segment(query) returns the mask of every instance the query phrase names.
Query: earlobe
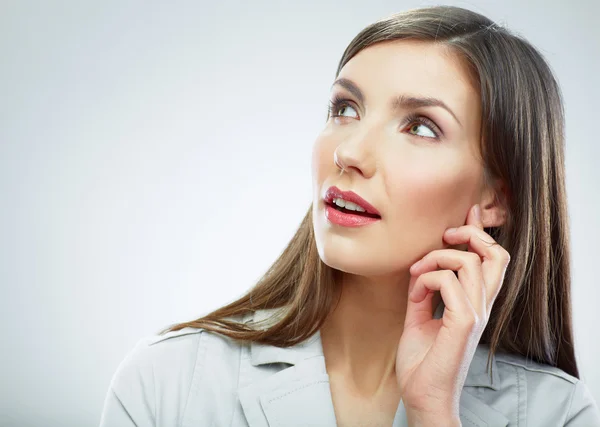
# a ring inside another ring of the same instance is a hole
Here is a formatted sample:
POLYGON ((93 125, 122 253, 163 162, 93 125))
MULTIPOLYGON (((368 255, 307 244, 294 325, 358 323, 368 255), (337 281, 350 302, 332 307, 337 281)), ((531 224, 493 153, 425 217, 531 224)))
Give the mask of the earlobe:
POLYGON ((494 205, 490 206, 482 207, 482 221, 485 228, 501 226, 505 224, 506 220, 506 210, 500 205, 494 205))
POLYGON ((503 183, 497 181, 495 190, 490 188, 481 203, 480 203, 482 215, 482 221, 485 228, 501 226, 505 224, 507 218, 506 197, 506 188, 503 183))

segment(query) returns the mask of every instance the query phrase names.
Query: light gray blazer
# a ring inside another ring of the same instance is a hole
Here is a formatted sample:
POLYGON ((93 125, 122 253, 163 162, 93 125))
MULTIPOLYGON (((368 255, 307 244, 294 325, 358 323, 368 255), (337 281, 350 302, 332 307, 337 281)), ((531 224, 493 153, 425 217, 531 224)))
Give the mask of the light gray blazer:
MULTIPOLYGON (((337 426, 319 331, 303 343, 287 348, 256 344, 240 345, 225 337, 203 330, 187 328, 182 330, 142 340, 121 363, 113 378, 105 400, 100 427, 176 427, 269 427, 337 426)), ((460 415, 463 426, 529 426, 574 426, 589 427, 600 426, 600 416, 597 406, 584 383, 556 368, 531 362, 517 356, 498 354, 493 359, 491 381, 486 369, 488 347, 480 344, 472 361, 460 399, 460 415)), ((273 314, 273 310, 260 310, 244 317, 242 321, 261 321, 273 314)), ((394 419, 393 427, 407 426, 404 407, 401 401, 394 419)))

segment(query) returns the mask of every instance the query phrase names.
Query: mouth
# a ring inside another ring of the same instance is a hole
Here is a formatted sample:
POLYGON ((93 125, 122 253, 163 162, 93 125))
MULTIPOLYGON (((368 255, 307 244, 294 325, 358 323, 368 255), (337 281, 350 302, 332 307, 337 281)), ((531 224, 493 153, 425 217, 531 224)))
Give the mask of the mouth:
POLYGON ((342 191, 334 186, 328 189, 324 198, 324 203, 330 208, 347 215, 363 218, 381 219, 381 216, 378 210, 357 194, 351 191, 342 191))
MULTIPOLYGON (((380 219, 381 217, 380 215, 368 213, 369 212, 362 212, 355 209, 354 208, 350 209, 344 206, 340 206, 340 203, 344 203, 344 199, 336 199, 332 202, 325 202, 326 205, 338 211, 349 215, 353 215, 361 217, 365 217, 369 218, 380 219)), ((350 201, 345 203, 351 203, 350 201)))

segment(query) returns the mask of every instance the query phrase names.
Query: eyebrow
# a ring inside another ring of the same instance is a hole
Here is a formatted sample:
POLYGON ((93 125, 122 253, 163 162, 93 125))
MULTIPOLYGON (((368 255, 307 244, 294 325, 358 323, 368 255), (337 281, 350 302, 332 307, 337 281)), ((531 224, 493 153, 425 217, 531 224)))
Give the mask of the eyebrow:
MULTIPOLYGON (((414 109, 421 107, 440 107, 446 110, 456 121, 462 128, 462 125, 460 121, 451 109, 440 99, 429 97, 420 97, 401 95, 392 100, 391 107, 394 110, 399 108, 414 109)), ((358 86, 352 81, 346 78, 338 78, 331 86, 339 85, 343 87, 356 97, 360 103, 364 103, 364 95, 358 86)))

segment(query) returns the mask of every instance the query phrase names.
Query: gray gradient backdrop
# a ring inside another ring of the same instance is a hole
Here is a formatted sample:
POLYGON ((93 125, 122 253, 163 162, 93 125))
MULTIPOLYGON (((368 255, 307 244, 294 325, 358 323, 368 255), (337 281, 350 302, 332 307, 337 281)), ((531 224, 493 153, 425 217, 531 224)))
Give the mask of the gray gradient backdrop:
MULTIPOLYGON (((310 148, 324 121, 329 90, 338 60, 348 42, 363 26, 390 13, 432 3, 395 0, 294 2, 114 1, 4 1, 0 3, 0 328, 0 426, 97 426, 109 382, 120 361, 141 337, 150 335, 169 324, 194 318, 238 297, 265 271, 292 235, 311 201, 310 148)), ((566 102, 568 187, 572 230, 575 329, 581 372, 596 398, 600 401, 598 243, 600 239, 600 167, 599 117, 600 33, 596 18, 600 9, 599 1, 509 1, 453 2, 481 12, 527 37, 544 53, 559 78, 566 102)))

